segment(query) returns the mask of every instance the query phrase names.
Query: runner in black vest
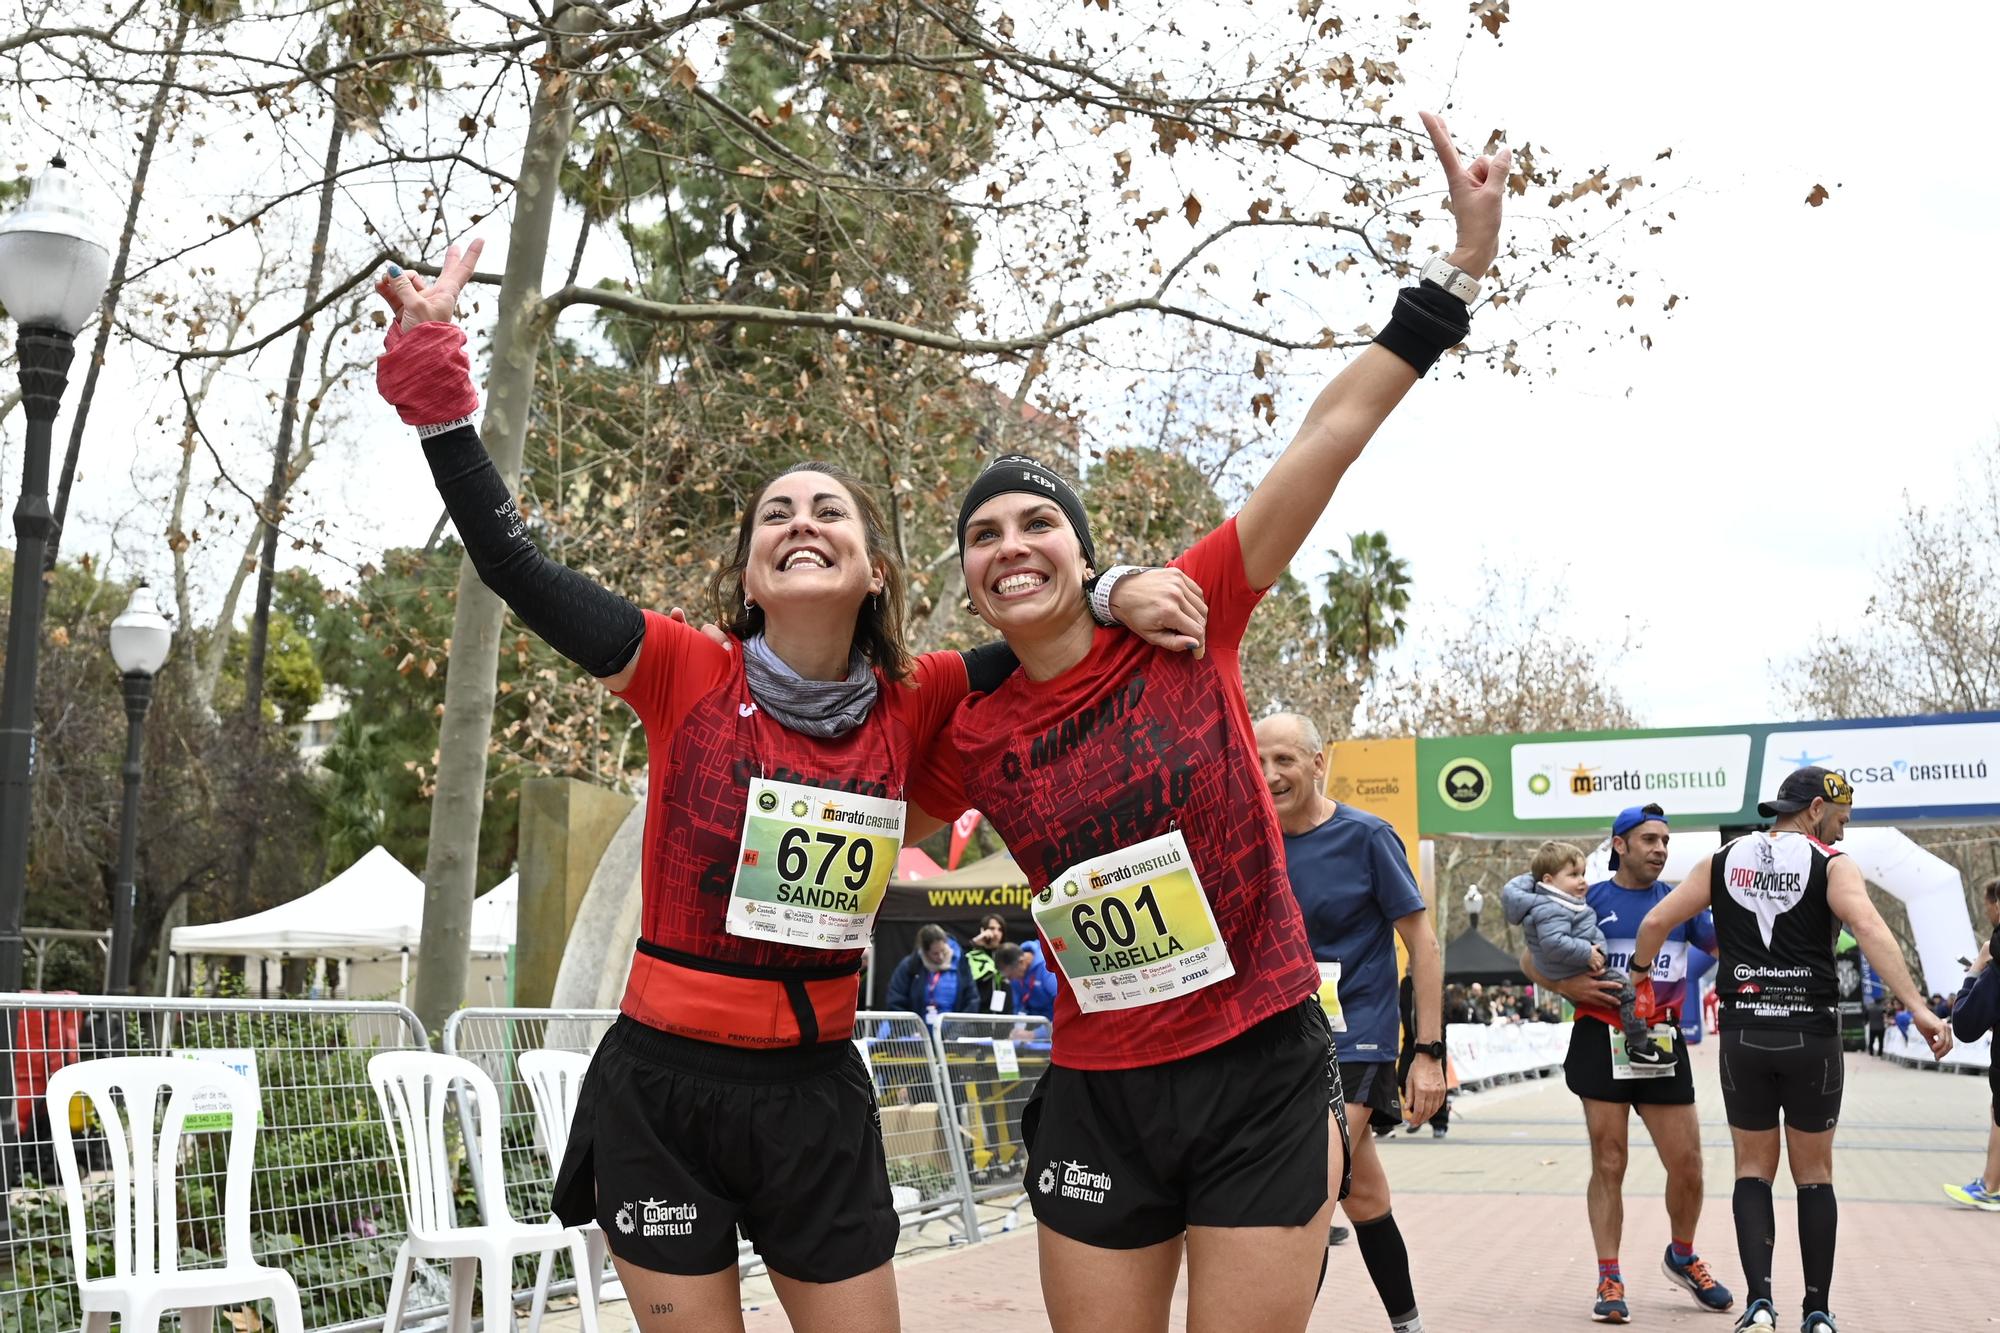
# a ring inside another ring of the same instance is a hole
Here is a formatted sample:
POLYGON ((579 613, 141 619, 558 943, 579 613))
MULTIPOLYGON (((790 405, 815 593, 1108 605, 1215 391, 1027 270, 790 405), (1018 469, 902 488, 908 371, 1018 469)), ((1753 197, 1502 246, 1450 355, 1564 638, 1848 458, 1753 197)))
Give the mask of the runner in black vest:
POLYGON ((1941 1057, 1953 1044, 1947 1026, 1930 1014, 1895 941, 1868 896, 1864 878, 1850 859, 1834 849, 1853 811, 1853 787, 1842 774, 1811 765, 1793 772, 1758 813, 1775 821, 1771 830, 1734 839, 1694 868, 1687 879, 1648 913, 1639 930, 1630 970, 1645 1001, 1652 959, 1672 928, 1711 904, 1718 936, 1722 1088, 1735 1148, 1736 1178, 1733 1211, 1750 1300, 1738 1330, 1775 1329, 1771 1276, 1775 1221, 1771 1189, 1780 1156, 1779 1122, 1782 1111, 1795 1185, 1805 1286, 1802 1333, 1836 1333, 1828 1308, 1837 1230, 1837 1205, 1832 1183, 1832 1146, 1844 1082, 1834 942, 1843 922, 1887 984, 1910 1007, 1935 1054, 1941 1057))

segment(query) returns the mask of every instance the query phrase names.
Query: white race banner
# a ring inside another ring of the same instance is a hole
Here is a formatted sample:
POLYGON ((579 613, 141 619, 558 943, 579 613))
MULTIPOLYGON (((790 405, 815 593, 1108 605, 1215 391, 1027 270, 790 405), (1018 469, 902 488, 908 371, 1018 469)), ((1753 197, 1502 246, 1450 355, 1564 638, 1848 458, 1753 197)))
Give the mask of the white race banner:
POLYGON ((1511 747, 1514 816, 1520 819, 1610 818, 1629 806, 1658 802, 1676 816, 1706 813, 1735 814, 1742 805, 1752 738, 1743 732, 1705 735, 1517 743, 1511 747))

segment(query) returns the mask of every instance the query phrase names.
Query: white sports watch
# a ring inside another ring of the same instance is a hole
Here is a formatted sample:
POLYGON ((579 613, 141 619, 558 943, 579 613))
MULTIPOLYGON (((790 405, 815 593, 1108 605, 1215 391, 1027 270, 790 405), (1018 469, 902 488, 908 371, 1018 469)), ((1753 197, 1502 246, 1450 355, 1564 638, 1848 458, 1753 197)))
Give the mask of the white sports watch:
POLYGON ((1471 275, 1453 265, 1443 256, 1434 255, 1421 270, 1420 280, 1434 283, 1461 300, 1469 307, 1477 300, 1481 283, 1471 275))

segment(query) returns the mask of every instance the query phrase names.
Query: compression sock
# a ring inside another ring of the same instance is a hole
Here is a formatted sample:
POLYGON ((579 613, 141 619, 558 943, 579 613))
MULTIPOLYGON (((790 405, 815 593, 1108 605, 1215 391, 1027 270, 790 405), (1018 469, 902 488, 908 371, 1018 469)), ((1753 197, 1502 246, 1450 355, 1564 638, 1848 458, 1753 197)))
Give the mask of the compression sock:
POLYGON ((1407 1249, 1392 1212, 1375 1219, 1354 1222, 1355 1237, 1367 1270, 1395 1330, 1399 1333, 1413 1333, 1421 1327, 1411 1279, 1407 1249))
POLYGON ((1735 1181, 1732 1208, 1738 1241, 1739 1257, 1745 1276, 1749 1300, 1772 1300, 1771 1275, 1775 1237, 1775 1216, 1771 1182, 1757 1178, 1741 1177, 1735 1181))
POLYGON ((1834 1268, 1838 1223, 1838 1207, 1834 1186, 1830 1183, 1799 1185, 1797 1192, 1798 1224, 1805 1286, 1804 1307, 1806 1311, 1830 1312, 1829 1294, 1834 1268))
POLYGON ((1684 1266, 1693 1260, 1694 1254, 1691 1240, 1686 1240, 1676 1237, 1671 1240, 1670 1253, 1675 1263, 1684 1266))
POLYGON ((1598 1270, 1600 1282, 1606 1279, 1622 1282, 1622 1273, 1618 1257, 1604 1258, 1600 1257, 1598 1261, 1598 1270))

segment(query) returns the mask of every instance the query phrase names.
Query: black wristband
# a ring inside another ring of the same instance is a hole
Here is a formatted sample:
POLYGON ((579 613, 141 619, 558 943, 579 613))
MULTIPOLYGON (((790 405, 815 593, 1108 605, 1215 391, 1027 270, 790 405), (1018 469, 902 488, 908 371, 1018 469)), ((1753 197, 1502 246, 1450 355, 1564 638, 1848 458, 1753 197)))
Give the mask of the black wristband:
POLYGON ((482 581, 535 633, 565 657, 599 678, 615 675, 631 661, 644 636, 644 615, 634 604, 542 554, 532 542, 512 496, 471 424, 423 439, 423 448, 437 487, 467 553, 482 581))
POLYGON ((1422 378, 1444 352, 1464 341, 1470 326, 1470 312, 1465 303, 1434 283, 1425 282, 1399 292, 1391 321, 1374 342, 1407 361, 1422 378))

